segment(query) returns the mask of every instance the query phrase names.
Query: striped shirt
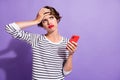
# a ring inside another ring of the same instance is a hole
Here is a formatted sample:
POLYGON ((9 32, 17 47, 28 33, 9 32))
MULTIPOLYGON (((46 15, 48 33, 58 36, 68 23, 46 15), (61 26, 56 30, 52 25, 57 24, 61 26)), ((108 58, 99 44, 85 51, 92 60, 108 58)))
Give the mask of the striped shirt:
POLYGON ((6 26, 6 31, 10 34, 15 38, 26 41, 28 43, 31 45, 33 53, 32 55, 33 59, 32 70, 32 80, 63 80, 65 75, 71 73, 69 72, 65 72, 63 69, 64 64, 68 56, 68 51, 66 49, 66 45, 68 41, 68 39, 63 37, 61 41, 57 43, 54 43, 47 39, 45 35, 41 34, 34 34, 27 32, 24 31, 20 29, 18 25, 16 23, 12 23, 7 25, 6 26))

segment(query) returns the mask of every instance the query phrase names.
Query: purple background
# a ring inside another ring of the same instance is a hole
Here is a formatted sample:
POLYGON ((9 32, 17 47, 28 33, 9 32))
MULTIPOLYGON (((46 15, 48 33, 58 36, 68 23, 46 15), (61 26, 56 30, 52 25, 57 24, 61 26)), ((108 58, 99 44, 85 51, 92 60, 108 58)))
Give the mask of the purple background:
MULTIPOLYGON (((71 74, 66 77, 66 80, 120 80, 120 0, 0 0, 0 80, 31 80, 31 74, 32 56, 31 49, 29 45, 22 41, 14 39, 8 34, 6 33, 4 29, 6 24, 16 21, 21 21, 30 20, 34 19, 39 9, 44 6, 47 5, 55 7, 60 13, 62 15, 62 19, 60 23, 59 24, 59 29, 61 34, 69 38, 74 34, 77 34, 81 36, 81 38, 79 41, 78 45, 78 49, 75 54, 73 58, 73 70, 71 74)), ((38 26, 34 26, 26 29, 25 30, 30 32, 37 33, 44 33, 46 32, 42 29, 37 27, 38 26)))

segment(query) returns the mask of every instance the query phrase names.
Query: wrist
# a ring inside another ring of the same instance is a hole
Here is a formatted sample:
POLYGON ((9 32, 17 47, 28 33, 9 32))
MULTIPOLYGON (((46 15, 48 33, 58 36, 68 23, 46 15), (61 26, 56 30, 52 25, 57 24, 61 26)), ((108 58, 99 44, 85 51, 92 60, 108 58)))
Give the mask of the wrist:
POLYGON ((37 20, 33 20, 33 21, 36 25, 40 23, 42 21, 37 20))
POLYGON ((69 54, 68 58, 72 58, 74 56, 71 54, 69 54))
POLYGON ((74 52, 69 52, 69 56, 73 56, 74 52))

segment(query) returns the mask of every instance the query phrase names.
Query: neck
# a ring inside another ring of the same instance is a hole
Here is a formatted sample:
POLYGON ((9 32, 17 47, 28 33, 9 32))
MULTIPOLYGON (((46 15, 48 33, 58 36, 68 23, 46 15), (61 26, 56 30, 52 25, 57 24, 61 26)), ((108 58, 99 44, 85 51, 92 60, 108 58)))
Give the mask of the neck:
POLYGON ((53 42, 57 42, 61 41, 62 37, 61 36, 58 32, 51 32, 53 33, 48 33, 44 35, 49 39, 49 40, 53 42))

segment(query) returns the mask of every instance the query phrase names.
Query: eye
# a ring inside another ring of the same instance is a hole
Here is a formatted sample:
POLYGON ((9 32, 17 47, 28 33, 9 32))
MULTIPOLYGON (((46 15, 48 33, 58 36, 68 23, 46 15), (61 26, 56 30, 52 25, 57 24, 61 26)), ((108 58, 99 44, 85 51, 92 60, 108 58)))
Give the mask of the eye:
POLYGON ((42 22, 44 23, 48 20, 45 19, 43 19, 42 22))

